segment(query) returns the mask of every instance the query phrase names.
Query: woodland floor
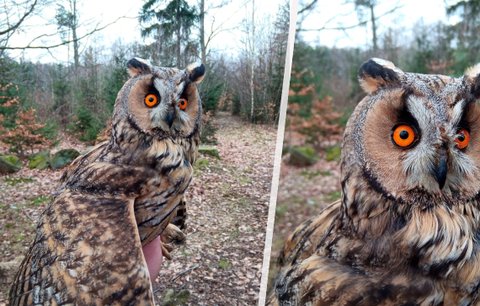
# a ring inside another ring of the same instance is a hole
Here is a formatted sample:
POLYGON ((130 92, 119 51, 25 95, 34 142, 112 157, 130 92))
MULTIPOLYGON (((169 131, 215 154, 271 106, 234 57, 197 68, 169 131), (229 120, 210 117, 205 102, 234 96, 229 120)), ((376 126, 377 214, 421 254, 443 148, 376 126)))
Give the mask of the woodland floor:
POLYGON ((326 161, 322 156, 319 161, 313 165, 308 167, 296 167, 288 165, 285 161, 282 161, 281 168, 278 194, 277 198, 276 213, 272 245, 269 276, 268 287, 267 292, 269 292, 274 282, 275 277, 278 271, 277 258, 286 238, 297 226, 310 217, 317 215, 327 205, 340 198, 341 194, 340 189, 340 166, 338 161, 326 161))
MULTIPOLYGON (((155 294, 158 305, 257 305, 260 282, 275 145, 276 127, 271 126, 247 124, 224 113, 219 113, 214 119, 214 124, 218 129, 216 133, 220 158, 200 155, 195 167, 194 179, 186 195, 188 215, 187 224, 187 242, 172 252, 173 260, 165 262, 161 272, 154 285, 155 294)), ((63 170, 55 171, 48 170, 38 171, 25 168, 13 175, 0 177, 0 259, 0 305, 5 305, 10 279, 33 238, 36 221, 39 215, 51 199, 51 193, 55 188, 63 170)), ((82 149, 78 143, 74 147, 82 149)))

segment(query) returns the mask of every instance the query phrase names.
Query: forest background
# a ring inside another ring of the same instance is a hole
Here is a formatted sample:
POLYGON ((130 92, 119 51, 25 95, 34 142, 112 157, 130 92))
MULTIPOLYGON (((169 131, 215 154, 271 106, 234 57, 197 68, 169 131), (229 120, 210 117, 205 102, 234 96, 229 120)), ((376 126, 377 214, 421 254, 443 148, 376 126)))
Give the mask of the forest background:
POLYGON ((188 206, 187 241, 173 252, 173 260, 164 262, 159 276, 153 283, 157 303, 164 305, 227 305, 234 301, 249 306, 257 303, 260 282, 277 125, 283 81, 290 12, 288 1, 178 0, 144 0, 117 2, 84 0, 7 0, 0 2, 0 306, 5 305, 11 281, 25 253, 35 236, 35 227, 40 214, 53 199, 64 166, 95 143, 106 139, 109 123, 117 93, 127 79, 126 62, 135 55, 148 60, 154 65, 184 68, 190 63, 201 62, 206 65, 206 75, 199 88, 204 111, 200 153, 194 166, 194 178, 185 196, 188 206))
POLYGON ((360 65, 373 56, 391 61, 403 71, 461 76, 467 68, 480 62, 479 44, 480 22, 480 0, 449 1, 435 0, 424 1, 366 0, 350 0, 335 2, 320 0, 302 0, 299 4, 297 29, 293 57, 286 126, 271 259, 270 286, 276 273, 276 257, 286 237, 304 220, 319 213, 325 206, 341 198, 339 166, 341 139, 347 120, 357 104, 365 95, 358 83, 357 75, 360 65))
MULTIPOLYGON (((252 1, 245 1, 241 4, 226 0, 213 2, 177 0, 169 1, 143 1, 138 14, 132 13, 128 16, 118 16, 114 21, 82 18, 86 9, 81 0, 50 1, 46 0, 24 0, 20 1, 5 1, 0 7, 0 92, 0 126, 7 132, 22 125, 18 120, 18 114, 34 109, 36 122, 45 125, 38 132, 48 140, 55 141, 59 131, 64 131, 83 141, 94 141, 110 117, 117 93, 127 78, 125 63, 134 56, 149 59, 154 65, 184 67, 193 62, 204 62, 208 72, 206 80, 200 88, 205 112, 212 115, 220 108, 254 123, 275 123, 278 115, 283 74, 286 39, 288 32, 288 3, 278 4, 278 11, 268 13, 260 11, 254 19, 252 1), (126 28, 124 36, 131 33, 138 38, 129 43, 123 41, 132 41, 131 37, 119 37, 110 44, 105 46, 103 33, 116 23, 129 18, 138 21, 138 33, 126 28), (221 14, 234 16, 240 15, 239 23, 235 25, 228 24, 220 18, 221 14), (29 20, 42 15, 51 15, 52 20, 41 19, 46 24, 29 24, 29 20), (46 33, 35 35, 41 27, 46 28, 46 33), (42 56, 38 55, 38 50, 43 50, 42 56)), ((211 133, 208 123, 202 139, 207 140, 211 133)), ((13 146, 13 151, 23 151, 13 146)))

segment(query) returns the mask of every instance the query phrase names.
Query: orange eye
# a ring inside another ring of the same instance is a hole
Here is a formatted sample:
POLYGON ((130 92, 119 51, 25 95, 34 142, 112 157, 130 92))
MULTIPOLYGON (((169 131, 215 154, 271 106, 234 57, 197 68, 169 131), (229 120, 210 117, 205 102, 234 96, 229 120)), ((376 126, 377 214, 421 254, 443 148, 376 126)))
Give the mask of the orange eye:
POLYGON ((462 128, 458 130, 456 135, 455 136, 456 147, 459 149, 463 149, 467 147, 470 141, 470 135, 467 129, 462 128))
POLYGON ((159 100, 157 96, 158 95, 152 94, 148 94, 147 96, 146 94, 144 101, 147 107, 151 108, 157 105, 159 101, 157 100, 159 100))
POLYGON ((403 148, 407 148, 413 144, 416 138, 415 130, 410 126, 408 125, 403 124, 395 127, 394 131, 393 129, 392 139, 395 144, 403 148))
POLYGON ((179 98, 178 105, 181 110, 185 110, 187 107, 188 103, 186 99, 181 98, 180 100, 179 98))

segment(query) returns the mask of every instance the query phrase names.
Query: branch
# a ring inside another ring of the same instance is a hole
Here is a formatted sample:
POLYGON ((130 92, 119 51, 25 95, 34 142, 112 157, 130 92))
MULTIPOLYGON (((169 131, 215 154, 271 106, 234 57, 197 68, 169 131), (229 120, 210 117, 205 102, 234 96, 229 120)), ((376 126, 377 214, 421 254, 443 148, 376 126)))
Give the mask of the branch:
POLYGON ((20 18, 18 22, 9 28, 5 29, 7 30, 0 31, 0 35, 3 35, 12 31, 15 31, 23 22, 33 11, 37 3, 37 0, 34 0, 34 1, 29 10, 20 18))
POLYGON ((297 15, 299 15, 307 11, 312 9, 314 7, 318 0, 312 0, 311 2, 304 7, 302 9, 298 10, 297 15))
MULTIPOLYGON (((304 29, 300 28, 296 30, 299 32, 301 31, 304 32, 308 32, 328 30, 340 30, 342 31, 366 25, 369 21, 368 20, 366 21, 362 21, 356 24, 346 26, 328 27, 324 26, 320 28, 312 29, 304 29)), ((396 10, 402 7, 401 5, 395 7, 381 15, 376 17, 375 20, 378 20, 383 17, 394 12, 396 10)))
POLYGON ((76 39, 67 40, 60 43, 44 46, 39 45, 37 46, 32 46, 31 43, 42 37, 48 36, 52 36, 55 34, 43 34, 31 40, 31 42, 25 46, 9 47, 11 46, 0 46, 0 50, 11 50, 34 49, 50 49, 62 46, 69 44, 73 42, 79 41, 97 32, 101 31, 115 23, 119 21, 121 19, 128 18, 130 17, 128 17, 123 16, 118 18, 112 22, 105 25, 101 27, 95 27, 94 29, 87 33, 81 36, 76 39))

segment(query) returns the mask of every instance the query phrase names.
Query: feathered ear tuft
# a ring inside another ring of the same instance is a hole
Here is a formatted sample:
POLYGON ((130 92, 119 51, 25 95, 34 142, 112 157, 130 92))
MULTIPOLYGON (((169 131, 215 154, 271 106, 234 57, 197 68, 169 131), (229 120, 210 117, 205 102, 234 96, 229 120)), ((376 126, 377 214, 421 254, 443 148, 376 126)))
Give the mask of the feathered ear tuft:
POLYGON ((189 75, 189 79, 193 82, 197 83, 197 84, 201 82, 204 78, 205 74, 205 67, 203 64, 197 65, 199 64, 192 64, 188 66, 186 70, 189 75))
POLYGON ((381 59, 376 58, 372 58, 362 64, 359 70, 358 75, 359 81, 361 86, 365 92, 369 94, 375 91, 379 88, 382 87, 399 82, 400 76, 403 72, 395 66, 392 62, 381 59))
POLYGON ((152 65, 146 60, 137 57, 130 59, 127 63, 127 69, 130 76, 133 77, 143 74, 151 73, 152 71, 152 65))
POLYGON ((474 96, 475 100, 480 98, 480 63, 468 68, 465 72, 464 79, 470 88, 470 93, 474 96))

